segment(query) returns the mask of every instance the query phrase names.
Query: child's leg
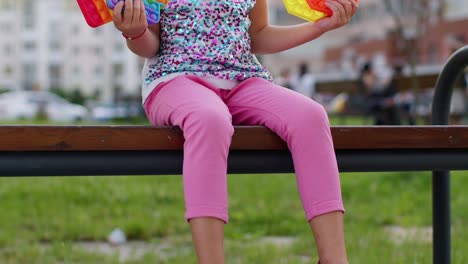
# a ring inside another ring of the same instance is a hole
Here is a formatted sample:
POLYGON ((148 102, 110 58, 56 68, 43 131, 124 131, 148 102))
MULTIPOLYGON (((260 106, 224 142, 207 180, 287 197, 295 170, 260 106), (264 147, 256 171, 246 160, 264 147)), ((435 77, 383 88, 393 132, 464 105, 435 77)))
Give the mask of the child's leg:
POLYGON ((278 86, 259 78, 254 78, 243 82, 231 92, 227 93, 225 99, 233 117, 233 124, 256 125, 264 125, 276 133, 287 142, 293 157, 299 192, 308 220, 313 230, 322 264, 329 260, 336 264, 340 261, 346 261, 346 255, 344 241, 342 212, 344 211, 341 194, 339 176, 327 114, 322 106, 308 98, 293 91, 278 86))
POLYGON ((227 202, 227 157, 233 131, 231 116, 226 106, 220 98, 217 90, 205 87, 203 81, 195 77, 180 77, 163 84, 146 100, 145 109, 150 120, 153 125, 178 125, 183 131, 185 140, 184 149, 183 179, 186 208, 186 218, 191 223, 193 238, 199 259, 199 263, 224 263, 223 250, 223 233, 224 223, 228 221, 227 202))

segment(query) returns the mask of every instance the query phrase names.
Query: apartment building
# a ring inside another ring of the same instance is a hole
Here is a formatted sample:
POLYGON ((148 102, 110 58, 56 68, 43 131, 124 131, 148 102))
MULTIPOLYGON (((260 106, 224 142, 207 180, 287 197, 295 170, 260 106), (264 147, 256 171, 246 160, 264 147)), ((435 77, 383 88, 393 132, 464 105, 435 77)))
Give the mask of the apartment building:
POLYGON ((15 32, 19 32, 19 26, 15 21, 18 11, 14 9, 14 1, 7 1, 0 1, 0 79, 0 88, 18 88, 21 77, 21 73, 20 68, 21 64, 19 59, 20 55, 20 50, 18 46, 21 36, 15 32))
POLYGON ((447 3, 446 8, 445 18, 450 21, 457 20, 466 19, 468 15, 468 1, 460 0, 446 0, 447 3))
POLYGON ((100 99, 104 101, 112 101, 117 95, 134 94, 139 94, 141 60, 127 49, 124 40, 116 29, 110 24, 94 29, 87 25, 75 1, 51 0, 1 0, 0 5, 0 77, 0 88, 14 90, 29 89, 38 89, 47 90, 52 88, 73 89, 79 89, 87 95, 99 94, 100 99))

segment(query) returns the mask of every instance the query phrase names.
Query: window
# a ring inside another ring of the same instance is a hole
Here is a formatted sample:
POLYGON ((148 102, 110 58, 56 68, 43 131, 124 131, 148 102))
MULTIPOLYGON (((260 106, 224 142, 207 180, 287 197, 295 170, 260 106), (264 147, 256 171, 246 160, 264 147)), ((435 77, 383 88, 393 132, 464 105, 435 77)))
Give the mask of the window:
POLYGON ((48 22, 48 31, 50 32, 49 39, 52 39, 56 41, 61 40, 63 41, 63 36, 62 32, 63 26, 61 21, 57 19, 54 18, 48 22))
POLYGON ((61 77, 62 76, 61 71, 61 66, 59 65, 49 65, 49 78, 52 80, 59 80, 61 77))
POLYGON ((4 56, 7 57, 11 56, 13 52, 13 48, 12 45, 8 44, 6 44, 3 49, 4 53, 4 56))
POLYGON ((101 98, 102 94, 102 90, 103 90, 101 86, 96 85, 93 92, 92 91, 92 95, 91 97, 96 100, 99 100, 101 98))
POLYGON ((24 42, 24 47, 25 51, 30 52, 34 52, 36 49, 37 48, 36 43, 32 42, 26 42, 25 44, 24 42))
POLYGON ((113 93, 114 97, 117 101, 121 98, 123 94, 123 90, 122 86, 118 85, 114 85, 113 88, 113 93))
POLYGON ((3 71, 4 72, 4 76, 9 77, 11 77, 13 75, 14 71, 13 72, 13 67, 9 65, 5 66, 5 67, 3 71))
POLYGON ((78 46, 74 46, 72 49, 72 51, 73 55, 78 56, 80 53, 80 47, 78 46))
POLYGON ((31 30, 34 29, 35 25, 36 18, 35 15, 35 10, 37 9, 36 2, 37 1, 31 0, 25 0, 23 10, 23 20, 24 28, 27 29, 31 30))
POLYGON ((103 71, 102 67, 98 66, 96 66, 94 72, 95 72, 95 76, 97 77, 101 77, 102 73, 103 75, 103 71))
POLYGON ((72 28, 72 34, 75 35, 79 33, 80 31, 80 27, 78 25, 74 25, 72 28))
POLYGON ((61 45, 60 42, 54 41, 49 43, 49 47, 50 51, 59 51, 61 49, 61 45))
POLYGON ((124 70, 123 64, 114 64, 113 67, 113 76, 119 76, 123 74, 123 68, 124 70))
POLYGON ((76 77, 80 77, 81 73, 81 68, 78 66, 74 66, 72 71, 75 76, 76 77))
POLYGON ((12 25, 9 23, 4 23, 0 24, 0 32, 3 34, 10 34, 12 31, 12 25))
POLYGON ((22 73, 23 71, 23 83, 24 89, 28 90, 32 90, 36 82, 37 66, 34 64, 25 64, 24 63, 22 73))
POLYGON ((102 54, 103 52, 103 51, 102 47, 98 46, 95 46, 93 49, 93 51, 94 55, 98 55, 98 56, 102 54))
POLYGON ((3 0, 1 1, 0 2, 0 10, 5 10, 3 11, 12 10, 14 6, 14 2, 16 1, 12 0, 3 0))
POLYGON ((115 49, 118 53, 122 53, 125 49, 124 43, 123 45, 121 42, 115 44, 115 49))

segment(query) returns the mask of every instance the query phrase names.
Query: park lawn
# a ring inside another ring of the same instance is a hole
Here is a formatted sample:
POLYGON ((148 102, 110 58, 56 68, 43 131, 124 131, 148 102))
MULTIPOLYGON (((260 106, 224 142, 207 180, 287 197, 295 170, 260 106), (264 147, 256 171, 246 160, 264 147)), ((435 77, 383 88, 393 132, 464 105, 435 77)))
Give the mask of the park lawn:
MULTIPOLYGON (((190 243, 189 228, 183 217, 183 200, 180 176, 114 176, 104 177, 0 178, 0 263, 118 263, 117 253, 107 254, 78 247, 79 242, 104 242, 108 234, 115 228, 121 228, 132 242, 141 241, 150 249, 133 258, 129 257, 124 263, 195 263, 193 250, 190 243)), ((341 173, 343 193, 346 209, 346 232, 350 263, 432 263, 432 245, 425 234, 402 240, 395 240, 389 231, 389 227, 400 227, 407 230, 417 228, 423 229, 431 226, 431 173, 341 173)), ((226 227, 226 248, 228 263, 315 263, 316 257, 309 229, 305 222, 293 174, 276 175, 229 175, 230 222, 226 227), (284 246, 268 242, 276 240, 286 241, 284 246)), ((468 232, 465 227, 468 223, 468 196, 464 193, 468 186, 468 172, 454 172, 452 183, 453 263, 467 263, 468 232)))

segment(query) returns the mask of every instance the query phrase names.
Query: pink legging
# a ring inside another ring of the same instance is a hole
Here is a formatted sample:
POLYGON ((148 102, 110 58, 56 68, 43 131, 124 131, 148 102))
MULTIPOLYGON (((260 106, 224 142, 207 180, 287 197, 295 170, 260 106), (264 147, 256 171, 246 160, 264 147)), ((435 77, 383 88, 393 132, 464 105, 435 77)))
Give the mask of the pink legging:
POLYGON ((293 158, 300 197, 308 220, 316 216, 333 211, 344 211, 341 195, 339 175, 327 115, 322 106, 309 98, 260 78, 253 78, 243 81, 232 90, 218 89, 198 76, 179 76, 159 85, 151 94, 144 104, 146 113, 152 125, 167 126, 178 126, 182 129, 185 140, 184 146, 183 181, 187 220, 199 217, 214 217, 228 222, 227 165, 228 152, 234 130, 232 125, 257 125, 266 126, 280 136, 288 145, 293 158))

